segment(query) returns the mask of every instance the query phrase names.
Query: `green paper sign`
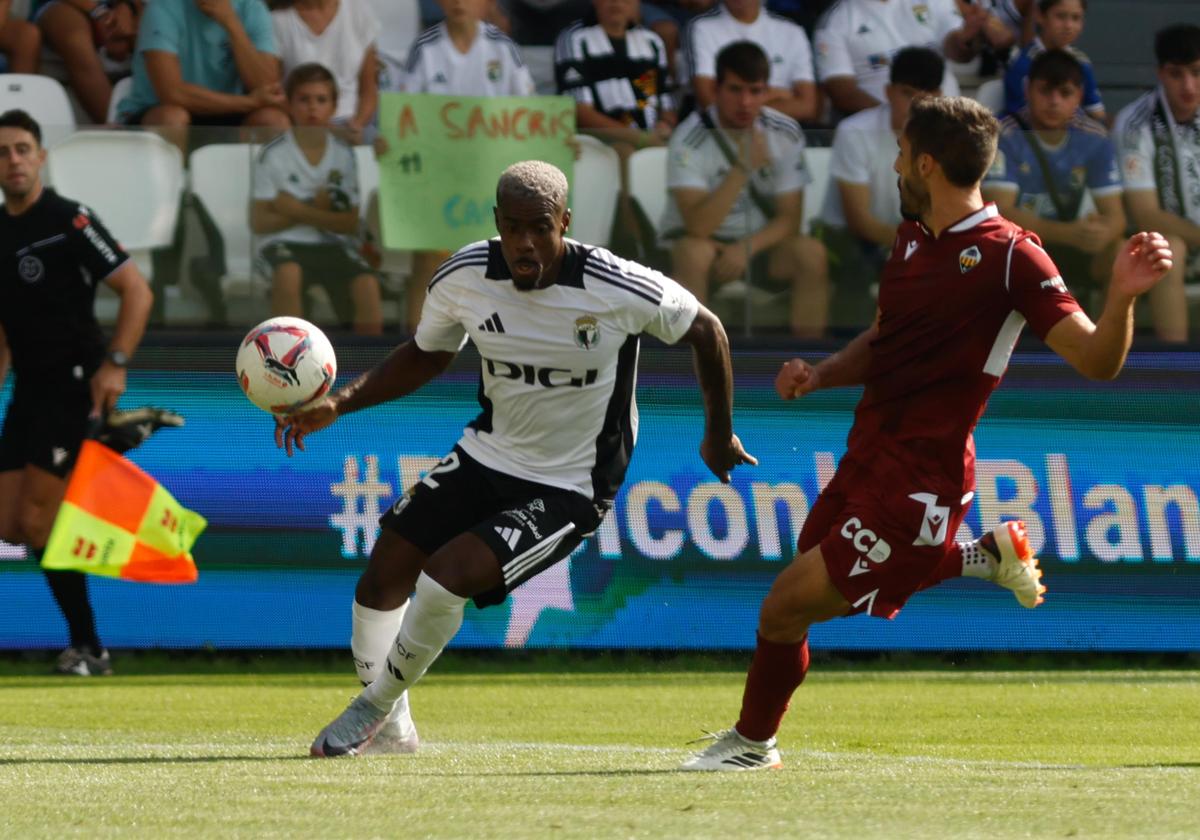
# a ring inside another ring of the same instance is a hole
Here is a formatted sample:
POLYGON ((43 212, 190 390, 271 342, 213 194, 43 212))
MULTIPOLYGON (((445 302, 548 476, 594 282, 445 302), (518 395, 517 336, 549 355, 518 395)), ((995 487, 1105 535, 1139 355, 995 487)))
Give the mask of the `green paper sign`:
POLYGON ((456 250, 463 245, 496 235, 492 211, 498 177, 507 166, 522 160, 539 159, 556 165, 571 179, 574 159, 575 103, 570 97, 474 97, 389 93, 381 95, 380 131, 388 150, 379 160, 381 225, 385 248, 401 250, 456 250))

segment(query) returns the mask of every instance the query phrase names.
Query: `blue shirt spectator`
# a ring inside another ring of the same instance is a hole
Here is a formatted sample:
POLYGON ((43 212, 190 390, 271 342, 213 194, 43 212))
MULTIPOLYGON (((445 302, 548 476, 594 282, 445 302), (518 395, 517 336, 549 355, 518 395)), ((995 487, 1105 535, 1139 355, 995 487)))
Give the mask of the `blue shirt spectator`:
MULTIPOLYGON (((1039 37, 1022 49, 1009 65, 1004 75, 1005 97, 1005 113, 1016 113, 1026 106, 1026 96, 1025 85, 1033 60, 1047 49, 1039 37)), ((1066 47, 1067 51, 1079 62, 1083 71, 1083 109, 1092 117, 1103 118, 1105 110, 1092 65, 1085 53, 1073 47, 1066 47)))

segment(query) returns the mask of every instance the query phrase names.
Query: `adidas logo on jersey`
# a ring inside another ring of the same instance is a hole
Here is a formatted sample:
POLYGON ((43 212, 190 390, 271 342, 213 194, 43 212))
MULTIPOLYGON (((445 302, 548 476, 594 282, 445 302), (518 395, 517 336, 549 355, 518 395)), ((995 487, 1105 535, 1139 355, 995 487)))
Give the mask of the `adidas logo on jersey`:
POLYGON ((564 82, 569 84, 583 81, 583 77, 577 69, 573 68, 568 68, 564 75, 564 82))
POLYGON ((520 529, 499 526, 495 526, 495 530, 508 545, 511 550, 515 550, 518 542, 523 534, 520 529))
POLYGON ((438 71, 434 76, 432 81, 436 84, 443 84, 447 83, 447 79, 443 72, 438 71))
POLYGON ((57 447, 53 447, 52 452, 52 460, 54 466, 61 466, 67 459, 70 453, 65 448, 57 447))
POLYGON ((478 326, 479 330, 492 333, 504 333, 506 332, 498 313, 493 313, 491 316, 478 326))

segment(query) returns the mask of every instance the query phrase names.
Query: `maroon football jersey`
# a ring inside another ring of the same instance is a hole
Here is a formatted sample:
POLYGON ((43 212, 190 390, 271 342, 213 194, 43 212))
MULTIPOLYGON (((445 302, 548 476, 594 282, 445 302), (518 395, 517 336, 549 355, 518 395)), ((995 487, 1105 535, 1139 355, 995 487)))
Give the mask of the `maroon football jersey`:
POLYGON ((879 290, 879 331, 871 346, 869 370, 848 443, 848 456, 859 464, 892 467, 923 488, 965 493, 974 488, 974 449, 972 431, 1007 366, 1013 347, 1025 322, 1042 339, 1059 320, 1081 309, 1035 236, 1000 216, 991 203, 935 236, 919 222, 903 222, 881 278, 879 290))

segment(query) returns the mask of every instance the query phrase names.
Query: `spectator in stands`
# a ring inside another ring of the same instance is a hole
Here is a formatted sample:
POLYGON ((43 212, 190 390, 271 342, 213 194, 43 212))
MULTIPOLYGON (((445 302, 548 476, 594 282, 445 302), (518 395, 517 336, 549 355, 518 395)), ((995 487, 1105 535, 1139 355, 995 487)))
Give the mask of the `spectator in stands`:
POLYGON ((707 108, 695 111, 681 123, 671 139, 667 180, 671 195, 661 228, 672 247, 673 274, 703 302, 707 300, 710 281, 723 285, 737 281, 753 269, 764 274, 768 287, 791 289, 790 324, 793 335, 812 338, 825 333, 829 291, 825 250, 819 241, 800 234, 804 188, 811 180, 805 161, 805 140, 798 122, 765 105, 772 95, 768 82, 771 69, 767 54, 754 42, 740 41, 727 45, 717 54, 715 102, 707 108))
MULTIPOLYGON (((821 19, 815 36, 817 69, 821 82, 835 109, 844 116, 881 104, 885 99, 884 90, 889 78, 889 66, 896 53, 907 46, 926 46, 954 61, 965 62, 976 56, 985 41, 990 17, 986 8, 973 4, 955 5, 954 0, 841 0, 821 19)), ((945 95, 959 95, 959 85, 948 67, 941 86, 945 95)))
POLYGON ((829 186, 816 233, 829 253, 834 293, 832 322, 836 326, 865 327, 871 323, 876 308, 871 290, 892 248, 902 217, 894 167, 898 138, 907 120, 910 103, 919 95, 939 95, 945 67, 942 57, 930 48, 910 47, 897 52, 890 66, 890 81, 885 90, 885 104, 852 115, 838 124, 833 141, 829 186))
POLYGON ((287 4, 272 11, 271 20, 285 77, 301 64, 318 63, 334 73, 338 85, 337 110, 333 119, 333 125, 344 127, 351 143, 363 143, 365 130, 373 122, 378 104, 379 72, 375 43, 380 33, 380 24, 367 0, 288 0, 287 4))
MULTIPOLYGON (((1133 102, 1119 113, 1115 130, 1124 174, 1126 206, 1134 224, 1163 233, 1176 256, 1173 267, 1159 284, 1181 290, 1189 272, 1192 279, 1200 279, 1200 25, 1176 24, 1159 31, 1154 42, 1159 86, 1133 102)), ((1169 317, 1167 312, 1158 312, 1156 308, 1177 305, 1180 292, 1161 302, 1151 299, 1157 321, 1169 317)))
POLYGON ((18 18, 10 17, 12 0, 0 0, 0 49, 7 61, 7 72, 31 74, 37 73, 40 58, 41 34, 35 25, 18 18))
POLYGON ((715 60, 722 48, 731 43, 749 41, 757 44, 767 53, 770 70, 766 105, 800 122, 816 119, 820 109, 809 41, 803 29, 791 21, 767 11, 760 0, 722 0, 720 5, 690 21, 685 32, 684 46, 688 80, 698 110, 708 108, 715 100, 715 60))
MULTIPOLYGON (((490 0, 439 0, 447 18, 419 35, 411 50, 400 89, 406 92, 461 95, 525 96, 534 94, 534 83, 516 44, 499 29, 482 20, 490 0)), ((410 330, 416 330, 426 287, 437 267, 450 253, 442 251, 419 251, 414 254, 412 276, 407 284, 406 318, 410 330)))
MULTIPOLYGON (((1003 120, 996 160, 983 185, 984 198, 994 201, 1003 216, 1039 235, 1070 289, 1084 302, 1088 292, 1104 288, 1115 253, 1124 237, 1126 221, 1121 202, 1122 183, 1115 150, 1103 126, 1078 111, 1083 97, 1083 72, 1080 63, 1066 50, 1049 50, 1036 57, 1030 69, 1027 107, 1003 120), (1089 194, 1096 211, 1085 213, 1084 202, 1089 194)), ((1156 317, 1155 328, 1161 340, 1186 341, 1186 306, 1180 286, 1174 289, 1160 285, 1150 293, 1156 317)))
POLYGON ((1079 62, 1083 73, 1083 107, 1087 114, 1102 122, 1107 118, 1091 63, 1085 54, 1072 45, 1082 34, 1087 5, 1086 0, 1038 0, 1036 16, 1039 35, 1014 58, 1004 75, 1006 113, 1016 113, 1026 104, 1026 82, 1033 59, 1048 50, 1055 49, 1067 51, 1079 62))
POLYGON ((139 36, 133 63, 132 93, 117 105, 120 122, 175 129, 173 140, 182 147, 188 125, 240 125, 286 129, 289 123, 284 92, 279 82, 280 70, 269 14, 262 0, 153 0, 146 6, 139 25, 139 36))
POLYGON ((142 6, 140 0, 117 0, 111 3, 88 0, 52 0, 37 10, 36 21, 49 47, 57 53, 64 62, 70 86, 91 121, 98 124, 106 122, 113 89, 112 78, 129 74, 142 6))
POLYGON ((259 252, 272 269, 272 314, 277 315, 304 315, 304 287, 316 284, 325 288, 340 323, 353 325, 356 332, 375 335, 383 332, 379 280, 359 254, 356 235, 360 223, 357 170, 353 148, 329 130, 337 108, 339 85, 334 75, 322 65, 309 63, 295 68, 287 78, 286 95, 293 128, 261 148, 255 168, 251 221, 254 232, 262 237, 259 252))

